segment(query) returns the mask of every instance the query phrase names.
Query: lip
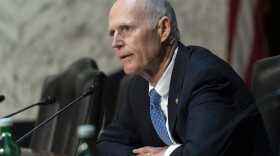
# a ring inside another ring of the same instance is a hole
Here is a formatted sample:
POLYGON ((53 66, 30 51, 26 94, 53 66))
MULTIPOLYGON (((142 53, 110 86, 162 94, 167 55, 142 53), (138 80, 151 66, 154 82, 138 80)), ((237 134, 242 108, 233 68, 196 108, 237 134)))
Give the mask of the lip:
POLYGON ((132 56, 132 54, 123 54, 125 55, 121 55, 119 56, 120 60, 128 59, 128 58, 132 56))

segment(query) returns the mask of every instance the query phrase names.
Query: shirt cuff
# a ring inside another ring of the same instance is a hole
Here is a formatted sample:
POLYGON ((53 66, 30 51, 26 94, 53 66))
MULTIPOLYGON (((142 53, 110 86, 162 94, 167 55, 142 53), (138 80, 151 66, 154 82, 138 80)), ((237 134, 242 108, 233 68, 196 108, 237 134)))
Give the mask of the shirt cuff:
POLYGON ((169 146, 166 151, 165 150, 164 156, 170 156, 171 153, 177 148, 183 144, 175 144, 170 146, 169 146))

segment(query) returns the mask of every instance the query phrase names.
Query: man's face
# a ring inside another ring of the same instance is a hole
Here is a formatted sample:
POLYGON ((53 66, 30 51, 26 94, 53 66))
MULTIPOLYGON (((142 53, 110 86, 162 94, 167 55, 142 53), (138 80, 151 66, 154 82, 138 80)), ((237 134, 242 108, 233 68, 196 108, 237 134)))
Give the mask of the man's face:
POLYGON ((117 0, 113 6, 109 14, 109 21, 108 32, 112 39, 112 46, 115 50, 116 54, 119 58, 123 64, 125 73, 130 74, 132 73, 137 74, 142 74, 146 72, 151 72, 155 66, 159 64, 160 46, 160 41, 159 36, 157 30, 157 26, 152 27, 147 18, 145 13, 143 0, 117 0))

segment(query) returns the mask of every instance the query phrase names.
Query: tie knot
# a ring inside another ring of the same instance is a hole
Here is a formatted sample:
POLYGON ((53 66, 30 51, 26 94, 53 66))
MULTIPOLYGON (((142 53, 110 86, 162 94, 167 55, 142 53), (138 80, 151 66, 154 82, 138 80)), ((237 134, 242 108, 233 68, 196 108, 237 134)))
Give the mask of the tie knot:
POLYGON ((151 104, 155 105, 159 105, 161 96, 159 95, 155 89, 152 89, 150 92, 150 94, 151 104))

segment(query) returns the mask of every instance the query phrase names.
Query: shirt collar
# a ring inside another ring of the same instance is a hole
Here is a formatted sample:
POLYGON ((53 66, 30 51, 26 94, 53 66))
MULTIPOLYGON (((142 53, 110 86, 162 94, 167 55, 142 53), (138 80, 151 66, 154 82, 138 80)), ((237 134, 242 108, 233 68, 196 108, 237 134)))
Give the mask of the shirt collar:
POLYGON ((178 49, 178 47, 176 48, 171 61, 166 70, 155 87, 152 86, 149 82, 149 92, 154 88, 158 93, 158 94, 162 96, 160 97, 167 98, 168 96, 170 83, 172 71, 173 71, 174 64, 178 49))

